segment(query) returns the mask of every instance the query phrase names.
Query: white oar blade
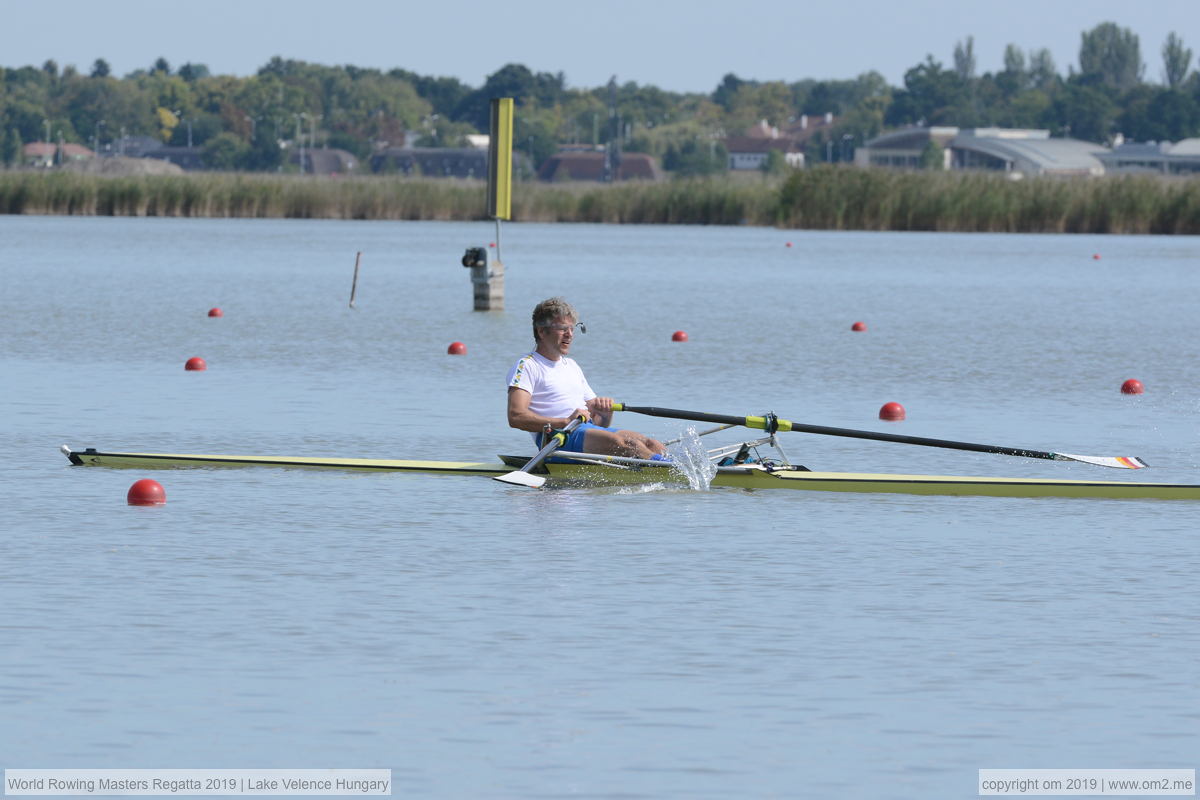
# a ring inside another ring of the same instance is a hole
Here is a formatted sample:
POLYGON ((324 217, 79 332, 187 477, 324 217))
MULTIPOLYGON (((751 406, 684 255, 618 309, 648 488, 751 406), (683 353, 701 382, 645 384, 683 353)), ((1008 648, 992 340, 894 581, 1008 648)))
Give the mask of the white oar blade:
POLYGON ((1147 463, 1136 457, 1103 457, 1079 455, 1062 453, 1055 453, 1055 455, 1063 458, 1100 466, 1128 469, 1138 469, 1147 467, 1147 463))
POLYGON ((526 472, 518 471, 514 471, 504 475, 496 476, 493 479, 501 482, 533 488, 540 488, 547 482, 544 476, 533 475, 526 472))

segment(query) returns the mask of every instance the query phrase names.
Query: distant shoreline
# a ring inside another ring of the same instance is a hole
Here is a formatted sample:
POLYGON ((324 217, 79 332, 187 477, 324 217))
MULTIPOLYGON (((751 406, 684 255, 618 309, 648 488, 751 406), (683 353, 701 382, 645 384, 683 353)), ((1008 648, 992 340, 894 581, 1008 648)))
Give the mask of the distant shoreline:
MULTIPOLYGON (((997 173, 907 172, 841 167, 820 167, 796 171, 787 177, 745 176, 611 184, 580 183, 517 183, 513 195, 513 221, 631 224, 744 225, 818 230, 1158 234, 1200 235, 1200 180, 1149 175, 1090 178, 1039 178, 1011 180, 997 173)), ((388 176, 313 177, 249 173, 201 173, 110 177, 66 172, 0 171, 0 213, 99 216, 467 221, 487 220, 484 182, 388 176)))

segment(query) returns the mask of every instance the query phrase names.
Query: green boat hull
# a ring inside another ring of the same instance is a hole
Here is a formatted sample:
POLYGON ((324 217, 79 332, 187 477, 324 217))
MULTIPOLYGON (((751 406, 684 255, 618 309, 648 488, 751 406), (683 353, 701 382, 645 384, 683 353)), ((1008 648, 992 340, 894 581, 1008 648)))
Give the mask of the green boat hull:
MULTIPOLYGON (((787 489, 827 492, 835 492, 1014 497, 1076 497, 1083 498, 1200 500, 1200 485, 1120 481, 1094 481, 1023 478, 824 472, 787 468, 772 470, 756 464, 719 468, 711 486, 747 489, 787 489)), ((497 477, 525 464, 525 457, 501 456, 501 462, 467 462, 345 458, 110 452, 87 449, 74 452, 64 444, 62 451, 74 465, 138 469, 249 467, 295 468, 497 477)), ((686 478, 668 466, 621 467, 601 464, 549 463, 534 472, 548 476, 551 482, 568 485, 623 485, 661 482, 686 484, 686 478)))

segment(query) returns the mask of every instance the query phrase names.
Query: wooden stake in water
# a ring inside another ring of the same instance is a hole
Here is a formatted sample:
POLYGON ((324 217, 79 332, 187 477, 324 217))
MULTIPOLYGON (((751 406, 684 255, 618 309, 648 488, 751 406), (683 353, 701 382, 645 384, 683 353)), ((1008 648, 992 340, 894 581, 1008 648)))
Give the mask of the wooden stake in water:
POLYGON ((352 289, 349 302, 349 308, 355 308, 355 296, 360 263, 362 252, 358 251, 356 255, 356 259, 352 284, 352 289))

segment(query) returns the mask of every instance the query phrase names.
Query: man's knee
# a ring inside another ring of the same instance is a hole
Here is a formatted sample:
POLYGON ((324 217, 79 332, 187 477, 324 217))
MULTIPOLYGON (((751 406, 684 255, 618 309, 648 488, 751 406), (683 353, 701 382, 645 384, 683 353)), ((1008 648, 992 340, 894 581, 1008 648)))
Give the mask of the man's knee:
POLYGON ((589 452, 605 454, 639 457, 645 456, 651 450, 646 443, 646 438, 636 432, 623 430, 615 431, 605 431, 592 429, 587 431, 584 448, 589 452))
POLYGON ((652 455, 665 452, 663 445, 650 437, 631 431, 620 431, 623 437, 623 444, 629 455, 634 457, 647 458, 652 455))

